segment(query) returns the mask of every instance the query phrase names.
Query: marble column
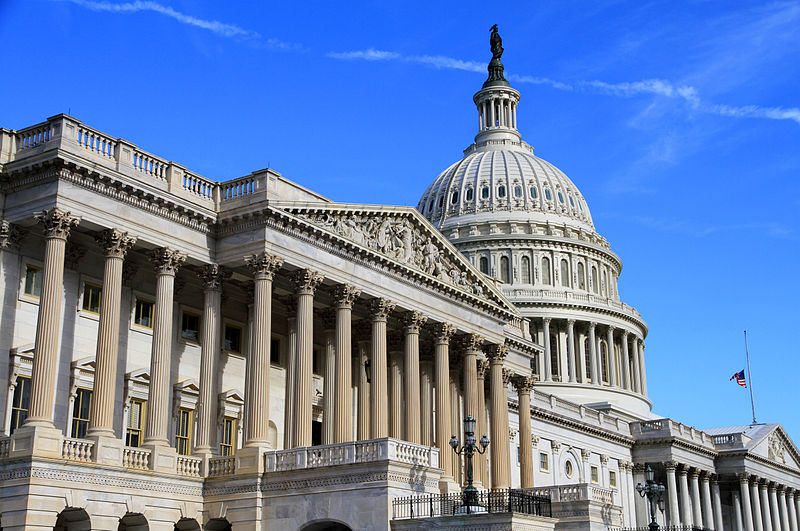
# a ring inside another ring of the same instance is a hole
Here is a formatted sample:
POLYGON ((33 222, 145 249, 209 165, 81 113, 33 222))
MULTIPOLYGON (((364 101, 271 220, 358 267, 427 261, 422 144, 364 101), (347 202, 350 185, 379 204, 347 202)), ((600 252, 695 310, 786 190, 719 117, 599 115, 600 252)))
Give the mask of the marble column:
POLYGON ((777 531, 781 531, 781 521, 777 497, 777 491, 775 482, 770 482, 768 486, 768 491, 770 511, 772 530, 777 531))
POLYGON ((517 376, 512 381, 515 388, 518 394, 519 406, 519 431, 521 488, 532 488, 534 485, 532 440, 531 419, 530 396, 532 390, 534 386, 534 378, 530 376, 517 376))
POLYGON ((719 485, 719 482, 716 476, 713 476, 711 482, 711 489, 713 505, 713 528, 717 531, 723 531, 723 522, 721 496, 719 485))
POLYGON ((195 454, 210 456, 214 452, 218 405, 217 400, 219 371, 218 364, 220 357, 221 335, 221 315, 222 283, 231 273, 216 263, 211 263, 203 266, 199 272, 204 291, 204 308, 202 324, 201 355, 198 408, 197 409, 197 428, 195 454))
POLYGON ((763 508, 761 501, 759 482, 758 478, 753 477, 750 483, 750 493, 752 516, 755 531, 764 531, 763 508))
POLYGON ((628 347, 629 333, 627 330, 623 330, 621 339, 622 359, 622 388, 632 391, 633 387, 631 384, 630 371, 630 360, 628 347))
POLYGON ((397 350, 402 341, 399 334, 393 332, 391 341, 392 347, 389 358, 389 407, 390 411, 389 420, 389 436, 398 439, 403 439, 403 362, 402 358, 403 354, 401 350, 397 350))
MULTIPOLYGON (((480 438, 482 435, 489 435, 487 409, 485 395, 485 379, 489 369, 489 362, 486 360, 478 360, 477 365, 477 371, 478 385, 477 389, 478 395, 478 407, 477 430, 476 437, 480 438)), ((478 477, 482 488, 488 488, 490 483, 488 462, 487 460, 488 456, 484 454, 476 457, 479 464, 478 469, 478 477)))
MULTIPOLYGON (((734 531, 745 531, 744 519, 742 514, 742 510, 741 497, 739 493, 733 490, 731 493, 733 507, 734 519, 734 531)), ((752 523, 750 530, 752 531, 752 523)))
POLYGON ((599 353, 597 352, 596 327, 596 322, 589 322, 589 332, 588 336, 591 365, 591 380, 594 385, 602 385, 601 378, 602 374, 598 359, 599 353))
MULTIPOLYGON (((477 377, 477 357, 482 347, 484 341, 482 337, 476 334, 466 334, 463 339, 463 348, 462 373, 463 380, 462 385, 464 396, 464 417, 469 415, 476 419, 479 417, 478 404, 477 377)), ((480 439, 480 435, 475 435, 480 439)))
POLYGON ((795 512, 797 517, 798 523, 798 527, 800 527, 800 492, 796 491, 795 492, 795 512))
MULTIPOLYGON (((45 227, 45 253, 42 288, 40 297, 34 348, 29 413, 24 426, 56 429, 53 420, 54 398, 59 352, 64 263, 66 242, 72 229, 79 224, 81 219, 57 208, 35 213, 35 219, 45 227)), ((60 446, 57 453, 60 455, 60 446)))
POLYGON ((297 348, 298 344, 297 337, 297 300, 294 293, 283 298, 282 301, 286 307, 287 323, 287 354, 285 374, 284 405, 284 449, 289 449, 295 447, 293 442, 295 431, 294 425, 296 421, 295 408, 295 388, 297 384, 297 348))
POLYGON ((796 508, 795 503, 795 496, 796 490, 792 488, 788 488, 786 491, 786 498, 785 502, 787 506, 787 510, 789 518, 790 524, 789 528, 793 531, 798 531, 798 524, 796 508))
POLYGON ((689 471, 689 481, 692 512, 692 521, 694 525, 699 527, 703 525, 703 519, 699 483, 699 471, 694 468, 689 471))
POLYGON ((336 287, 333 293, 337 316, 336 339, 336 379, 335 383, 336 419, 336 424, 334 432, 334 443, 350 442, 353 438, 352 409, 352 402, 351 387, 352 383, 351 338, 352 333, 351 316, 353 303, 361 294, 360 290, 350 285, 344 284, 336 287))
MULTIPOLYGON (((451 434, 456 435, 461 440, 463 440, 462 430, 461 407, 461 391, 459 381, 459 376, 461 368, 461 360, 456 352, 451 351, 449 368, 450 368, 449 378, 450 418, 449 426, 451 434)), ((462 486, 462 476, 463 472, 462 461, 462 457, 456 455, 451 450, 448 454, 453 462, 453 468, 456 482, 462 486)))
POLYGON ((549 382, 553 380, 552 369, 552 346, 550 343, 550 328, 551 318, 546 317, 542 319, 543 325, 543 335, 544 357, 544 380, 549 382))
POLYGON ((628 526, 633 527, 637 527, 636 500, 637 494, 635 488, 635 483, 633 473, 634 466, 632 462, 627 462, 625 465, 625 472, 627 484, 627 498, 629 519, 628 526))
POLYGON ((88 434, 89 438, 115 438, 114 427, 114 410, 117 370, 123 264, 126 253, 136 243, 136 238, 116 229, 106 229, 95 238, 104 252, 104 270, 97 341, 95 374, 88 434))
POLYGON ((418 311, 407 311, 404 316, 404 332, 405 336, 404 351, 404 367, 405 373, 404 377, 405 405, 404 417, 405 433, 405 439, 410 442, 419 444, 421 440, 420 388, 419 371, 419 336, 420 328, 428 318, 418 311))
POLYGON ((678 495, 676 477, 676 472, 677 464, 671 461, 664 463, 667 479, 667 485, 668 505, 670 521, 669 524, 672 526, 676 526, 680 524, 678 495))
POLYGON ((746 531, 754 531, 754 518, 750 492, 749 474, 737 474, 740 486, 740 495, 741 507, 744 525, 743 529, 746 531))
POLYGON ((576 321, 570 318, 567 322, 567 345, 568 367, 568 376, 570 382, 577 382, 577 375, 578 365, 576 361, 574 327, 576 321))
POLYGON ((152 251, 151 260, 157 269, 157 282, 152 341, 148 407, 144 442, 143 446, 169 447, 169 443, 167 431, 172 391, 170 383, 171 369, 173 309, 174 283, 176 272, 186 259, 186 255, 182 252, 166 248, 159 248, 152 251))
POLYGON ((356 373, 358 377, 357 382, 357 398, 356 433, 357 440, 368 440, 372 438, 371 434, 370 403, 370 383, 367 377, 367 366, 370 362, 369 357, 369 352, 371 348, 371 322, 360 321, 355 328, 358 338, 357 344, 358 356, 353 359, 357 360, 356 373))
POLYGON ((647 385, 645 363, 644 348, 644 341, 641 337, 638 340, 638 345, 639 373, 641 393, 642 395, 647 396, 647 385))
POLYGON ((631 354, 633 361, 634 368, 633 369, 632 382, 635 393, 643 394, 642 385, 640 365, 640 360, 638 354, 638 338, 634 336, 633 343, 633 351, 631 354))
MULTIPOLYGON (((322 313, 323 330, 325 354, 325 362, 323 388, 323 421, 322 440, 323 444, 334 444, 335 416, 335 385, 336 363, 336 316, 333 308, 326 308, 322 313)), ((385 361, 385 349, 384 351, 384 363, 385 361)))
POLYGON ((779 486, 777 490, 777 499, 779 507, 780 517, 780 522, 782 531, 790 531, 789 515, 787 511, 786 496, 786 491, 783 486, 779 486))
POLYGON ((429 354, 420 358, 420 400, 421 422, 421 444, 428 446, 433 446, 434 442, 433 429, 433 361, 429 354))
POLYGON ((388 391, 387 376, 388 371, 387 364, 387 323, 388 315, 395 309, 395 304, 386 299, 374 299, 370 304, 372 326, 371 333, 371 390, 370 399, 371 403, 370 412, 371 416, 370 420, 372 436, 376 438, 389 437, 388 391))
POLYGON ((687 478, 688 474, 688 469, 684 467, 678 471, 678 479, 680 494, 681 523, 685 525, 693 525, 691 500, 687 478))
POLYGON ((710 476, 708 472, 703 472, 700 477, 700 481, 702 504, 702 523, 705 528, 711 530, 715 528, 714 519, 714 513, 712 505, 712 500, 710 484, 710 476))
POLYGON ((254 275, 254 290, 251 344, 247 365, 250 370, 249 384, 245 393, 246 415, 245 421, 247 438, 243 446, 250 448, 269 447, 270 362, 272 305, 272 283, 275 272, 283 266, 283 259, 273 255, 264 253, 246 257, 245 262, 254 275))
POLYGON ((760 498, 762 511, 763 525, 764 531, 773 531, 772 520, 772 513, 770 507, 769 482, 763 479, 760 484, 760 498))
POLYGON ((614 335, 615 327, 609 326, 607 329, 607 341, 608 363, 609 367, 608 371, 609 375, 609 382, 611 387, 617 387, 617 382, 616 369, 617 365, 616 360, 616 353, 614 343, 614 335))
POLYGON ((455 327, 446 323, 436 323, 433 328, 436 400, 436 444, 439 449, 440 465, 444 472, 439 484, 446 489, 448 482, 453 482, 455 477, 454 468, 454 461, 450 456, 452 451, 448 444, 451 434, 450 424, 451 412, 450 406, 449 359, 449 340, 455 332, 455 327))
POLYGON ((488 347, 487 354, 490 364, 491 418, 491 443, 490 447, 492 462, 492 489, 498 489, 510 488, 510 462, 508 436, 508 408, 506 384, 503 371, 503 363, 509 351, 508 346, 495 344, 488 347))

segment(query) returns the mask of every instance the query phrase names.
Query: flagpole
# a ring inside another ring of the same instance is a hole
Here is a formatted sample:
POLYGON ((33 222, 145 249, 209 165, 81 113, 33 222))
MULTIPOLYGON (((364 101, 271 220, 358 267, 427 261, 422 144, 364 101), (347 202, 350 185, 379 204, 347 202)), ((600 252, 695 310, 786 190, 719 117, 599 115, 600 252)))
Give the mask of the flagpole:
POLYGON ((750 367, 749 352, 747 341, 747 333, 745 329, 744 334, 745 346, 746 354, 748 375, 750 395, 751 399, 751 405, 753 417, 753 425, 757 424, 755 410, 754 406, 753 389, 753 383, 751 375, 750 367))

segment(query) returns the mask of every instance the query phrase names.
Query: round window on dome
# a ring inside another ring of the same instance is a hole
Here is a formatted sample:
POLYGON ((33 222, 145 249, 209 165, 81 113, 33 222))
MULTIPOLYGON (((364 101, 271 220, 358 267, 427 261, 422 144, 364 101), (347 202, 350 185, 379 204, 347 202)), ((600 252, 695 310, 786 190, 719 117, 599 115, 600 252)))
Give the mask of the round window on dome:
POLYGON ((451 198, 451 204, 457 204, 458 200, 458 195, 459 195, 457 191, 454 191, 451 198))
POLYGON ((484 186, 481 191, 481 195, 482 199, 488 199, 489 197, 489 188, 486 186, 484 186))
POLYGON ((498 189, 498 197, 503 198, 506 196, 506 189, 504 185, 500 185, 498 189))
POLYGON ((548 200, 552 200, 552 196, 550 191, 549 189, 545 189, 545 198, 548 200))
POLYGON ((521 198, 522 196, 522 187, 517 185, 517 186, 514 187, 514 197, 517 198, 521 198))
POLYGON ((532 199, 536 199, 538 196, 537 189, 535 186, 531 186, 530 189, 530 194, 532 199))
POLYGON ((466 201, 472 201, 474 193, 472 188, 468 188, 466 192, 466 201))
POLYGON ((559 202, 563 204, 565 202, 564 199, 563 194, 560 192, 557 193, 559 201, 559 202))
POLYGON ((572 196, 570 194, 569 199, 570 204, 574 209, 575 205, 575 204, 572 196))

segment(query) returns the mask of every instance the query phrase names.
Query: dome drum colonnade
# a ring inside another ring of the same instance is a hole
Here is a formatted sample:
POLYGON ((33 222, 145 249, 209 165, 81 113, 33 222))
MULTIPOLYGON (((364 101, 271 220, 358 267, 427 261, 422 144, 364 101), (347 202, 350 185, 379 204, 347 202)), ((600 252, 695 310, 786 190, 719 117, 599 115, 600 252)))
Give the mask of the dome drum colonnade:
MULTIPOLYGON (((479 418, 479 429, 490 432, 495 445, 491 455, 491 479, 488 467, 479 467, 479 478, 486 487, 506 488, 510 486, 510 455, 508 437, 508 383, 513 382, 529 412, 531 376, 516 375, 502 365, 510 349, 503 344, 486 344, 480 335, 464 332, 457 336, 452 324, 429 322, 421 312, 410 309, 400 313, 402 339, 392 341, 390 359, 387 350, 387 323, 396 305, 384 298, 361 299, 361 289, 345 283, 329 287, 335 321, 325 329, 327 359, 323 422, 323 443, 333 444, 391 436, 419 444, 438 445, 447 481, 459 474, 457 461, 448 452, 447 440, 461 427, 460 410, 479 418), (352 384, 365 385, 351 380, 354 364, 364 365, 353 351, 351 312, 357 302, 369 307, 369 332, 357 342, 369 345, 367 356, 372 371, 368 392, 359 392, 361 399, 355 418, 360 428, 354 430, 351 403, 352 384), (420 362, 420 330, 433 337, 433 363, 420 362), (459 349, 450 347, 454 339, 459 349), (430 406, 435 394, 435 410, 430 406), (485 394, 484 381, 490 383, 485 394)), ((237 452, 237 471, 261 470, 263 460, 252 457, 269 448, 270 346, 274 279, 280 274, 294 286, 295 314, 287 318, 295 323, 294 367, 285 419, 292 447, 312 446, 312 372, 314 315, 327 313, 314 308, 314 295, 324 279, 320 273, 307 269, 285 270, 283 258, 266 253, 244 257, 244 264, 252 276, 252 297, 246 382, 243 448, 237 452)), ((33 451, 34 455, 61 455, 60 445, 52 445, 62 434, 53 421, 55 380, 57 375, 58 342, 66 242, 81 220, 57 207, 35 215, 45 227, 45 259, 34 350, 30 414, 25 424, 12 435, 12 455, 33 451)), ((122 442, 114 433, 114 401, 117 372, 122 269, 128 251, 141 242, 120 229, 106 228, 94 236, 105 256, 96 356, 95 380, 87 438, 95 441, 94 460, 104 464, 119 464, 122 442)), ((152 450, 151 469, 174 473, 176 453, 169 443, 171 341, 176 273, 186 264, 186 253, 163 247, 147 252, 157 274, 147 414, 143 447, 152 450)), ((208 457, 215 453, 216 390, 219 358, 222 292, 232 270, 211 262, 195 268, 203 286, 204 301, 196 439, 193 454, 208 457)), ((532 456, 523 454, 523 470, 530 471, 523 483, 532 486, 532 456)))

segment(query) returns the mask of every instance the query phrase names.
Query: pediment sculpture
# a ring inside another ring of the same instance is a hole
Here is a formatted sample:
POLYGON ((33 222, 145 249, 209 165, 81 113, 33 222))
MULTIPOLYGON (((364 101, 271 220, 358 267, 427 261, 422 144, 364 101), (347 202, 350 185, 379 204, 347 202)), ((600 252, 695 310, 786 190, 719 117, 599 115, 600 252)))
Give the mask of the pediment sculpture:
POLYGON ((777 432, 773 432, 768 439, 768 459, 785 465, 785 448, 777 432))

